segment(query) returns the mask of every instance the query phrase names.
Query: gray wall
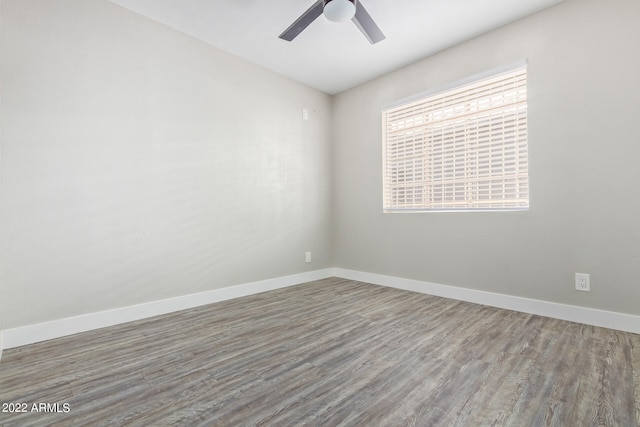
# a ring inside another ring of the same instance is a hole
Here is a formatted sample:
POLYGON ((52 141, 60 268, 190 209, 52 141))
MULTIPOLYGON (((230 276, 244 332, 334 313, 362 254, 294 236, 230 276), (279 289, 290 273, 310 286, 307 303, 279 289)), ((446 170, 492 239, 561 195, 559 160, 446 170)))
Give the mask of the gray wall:
POLYGON ((0 142, 0 329, 9 328, 322 268, 330 267, 330 97, 101 0, 0 0, 1 137, 0 142), (304 251, 313 251, 313 263, 304 263, 304 251), (302 107, 309 109, 309 121, 302 121, 302 107))
POLYGON ((339 95, 332 100, 333 133, 334 245, 335 266, 344 268, 475 289, 640 315, 640 200, 637 196, 640 183, 640 131, 637 123, 640 112, 640 2, 635 0, 568 0, 538 14, 489 33, 339 95), (528 59, 530 176, 531 208, 527 213, 464 213, 382 214, 381 107, 390 102, 521 59, 528 59), (573 281, 574 272, 591 273, 591 293, 575 292, 573 281))
POLYGON ((296 83, 101 0, 0 0, 0 329, 8 328, 333 266, 640 315, 640 221, 640 201, 635 197, 639 180, 640 131, 635 123, 640 112, 639 1, 568 0, 539 14, 477 38, 332 98, 296 83), (380 107, 389 102, 523 58, 529 60, 529 90, 531 209, 528 213, 382 214, 380 107), (573 272, 592 273, 592 293, 573 291, 573 272), (313 264, 303 263, 306 250, 313 250, 313 264), (310 110, 310 121, 301 120, 301 108, 310 110))

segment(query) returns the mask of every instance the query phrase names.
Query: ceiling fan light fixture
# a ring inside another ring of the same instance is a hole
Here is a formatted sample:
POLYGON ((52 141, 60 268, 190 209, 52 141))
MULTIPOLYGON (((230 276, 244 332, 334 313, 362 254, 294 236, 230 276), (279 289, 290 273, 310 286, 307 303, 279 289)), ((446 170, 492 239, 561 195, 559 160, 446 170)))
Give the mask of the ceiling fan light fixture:
POLYGON ((329 0, 325 5, 323 11, 325 17, 329 20, 333 22, 345 22, 353 18, 356 11, 356 7, 354 1, 348 0, 329 0))

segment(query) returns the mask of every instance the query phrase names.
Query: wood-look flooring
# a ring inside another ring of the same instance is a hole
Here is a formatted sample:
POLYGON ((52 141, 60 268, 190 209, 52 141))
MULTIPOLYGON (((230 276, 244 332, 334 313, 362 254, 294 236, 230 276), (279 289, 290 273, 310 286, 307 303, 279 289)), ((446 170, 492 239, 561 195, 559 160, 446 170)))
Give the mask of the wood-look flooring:
POLYGON ((112 425, 149 426, 492 426, 638 426, 640 422, 640 336, 627 333, 345 280, 332 278, 4 351, 0 367, 0 403, 27 403, 30 412, 34 403, 58 403, 60 412, 0 413, 1 426, 89 426, 112 425))

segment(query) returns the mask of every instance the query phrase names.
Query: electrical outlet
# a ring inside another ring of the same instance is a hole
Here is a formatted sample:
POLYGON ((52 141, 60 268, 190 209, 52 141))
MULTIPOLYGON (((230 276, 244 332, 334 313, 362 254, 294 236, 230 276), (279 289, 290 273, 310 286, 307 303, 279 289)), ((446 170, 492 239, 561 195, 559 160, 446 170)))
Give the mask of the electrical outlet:
POLYGON ((305 108, 303 108, 302 111, 302 116, 303 120, 308 120, 308 110, 305 108))
POLYGON ((305 255, 305 261, 306 263, 310 263, 311 261, 311 252, 306 252, 305 255))
POLYGON ((590 276, 589 274, 581 273, 575 273, 575 289, 579 291, 589 292, 590 290, 590 276))

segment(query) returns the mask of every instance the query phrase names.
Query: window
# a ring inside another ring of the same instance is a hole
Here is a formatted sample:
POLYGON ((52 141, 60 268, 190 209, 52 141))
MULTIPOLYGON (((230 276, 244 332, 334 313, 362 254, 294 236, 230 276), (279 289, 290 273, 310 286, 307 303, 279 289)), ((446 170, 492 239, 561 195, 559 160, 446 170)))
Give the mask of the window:
POLYGON ((383 203, 385 212, 448 211, 526 210, 529 206, 527 127, 527 102, 526 63, 520 63, 451 85, 447 88, 413 97, 383 110, 383 203))

